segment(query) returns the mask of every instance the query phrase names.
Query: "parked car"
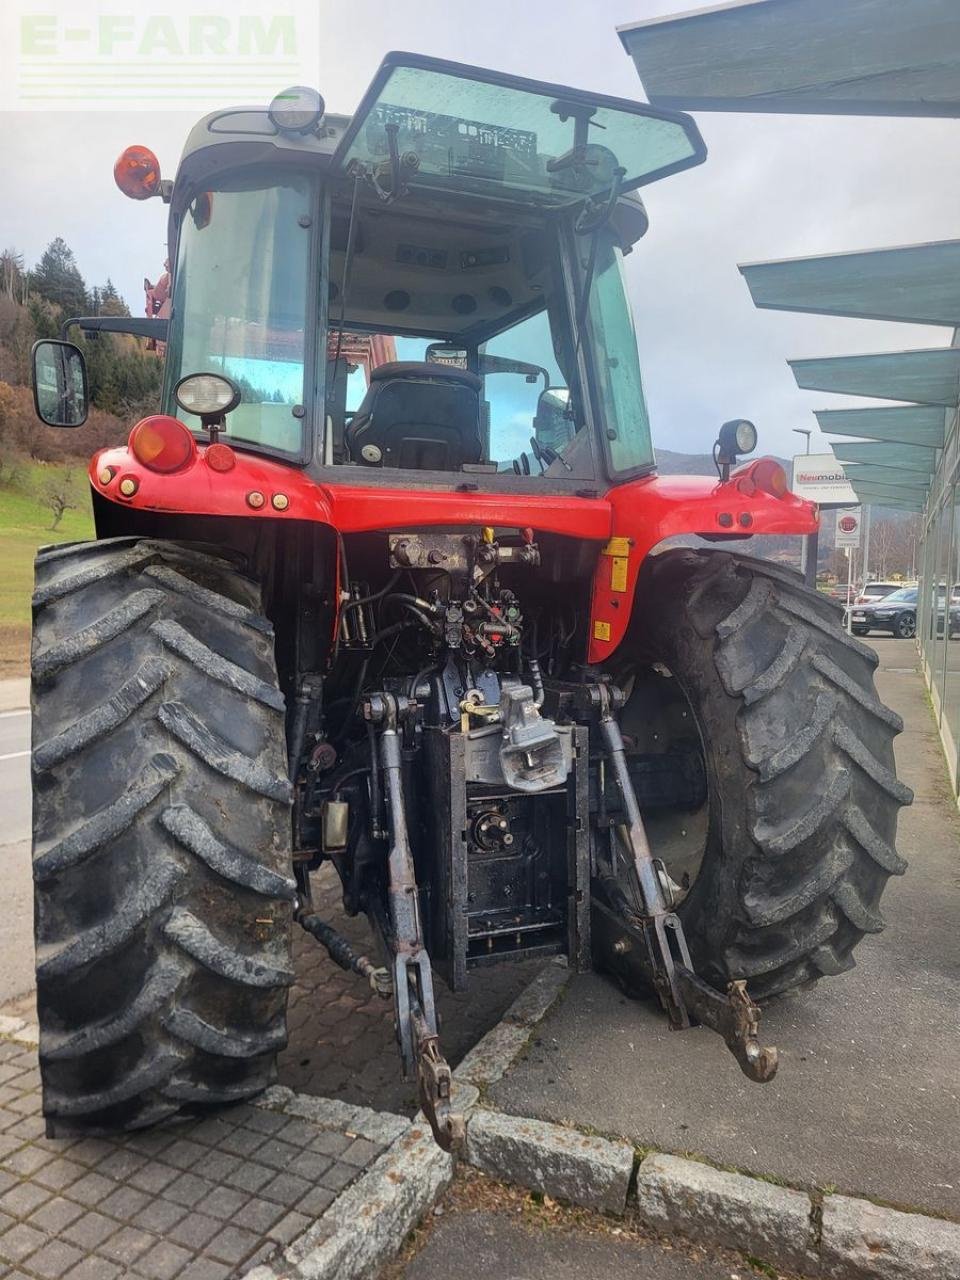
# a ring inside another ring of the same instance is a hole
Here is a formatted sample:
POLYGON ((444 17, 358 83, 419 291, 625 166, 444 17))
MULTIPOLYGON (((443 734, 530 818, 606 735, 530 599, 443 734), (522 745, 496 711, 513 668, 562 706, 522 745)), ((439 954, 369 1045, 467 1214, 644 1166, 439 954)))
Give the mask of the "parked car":
POLYGON ((854 603, 856 605, 871 603, 882 599, 904 588, 906 584, 899 582, 869 582, 863 586, 860 592, 856 597, 854 603))
MULTIPOLYGON (((866 635, 873 630, 891 634, 898 638, 912 638, 916 633, 917 606, 919 590, 916 586, 900 588, 880 599, 869 603, 853 605, 851 616, 851 631, 857 635, 866 635)), ((953 640, 960 632, 960 585, 953 587, 949 604, 949 637, 953 640)), ((945 587, 939 587, 938 592, 937 625, 938 635, 943 633, 944 604, 946 591, 945 587)))

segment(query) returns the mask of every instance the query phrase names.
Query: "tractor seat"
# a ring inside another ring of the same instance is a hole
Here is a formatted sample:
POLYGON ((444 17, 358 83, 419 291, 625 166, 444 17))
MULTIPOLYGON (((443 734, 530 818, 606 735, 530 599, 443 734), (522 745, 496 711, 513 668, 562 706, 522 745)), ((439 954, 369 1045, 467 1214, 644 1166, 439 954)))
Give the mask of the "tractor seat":
POLYGON ((428 362, 389 362, 372 370, 369 389, 343 435, 353 462, 367 465, 426 470, 458 471, 465 463, 479 463, 482 452, 481 419, 481 379, 470 371, 428 362))

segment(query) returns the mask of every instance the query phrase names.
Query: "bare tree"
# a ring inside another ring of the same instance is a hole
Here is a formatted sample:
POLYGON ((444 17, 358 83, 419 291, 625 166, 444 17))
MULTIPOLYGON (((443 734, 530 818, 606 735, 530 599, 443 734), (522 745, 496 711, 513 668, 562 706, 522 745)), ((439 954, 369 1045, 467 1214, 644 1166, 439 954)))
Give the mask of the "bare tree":
POLYGON ((878 578, 885 579, 893 570, 891 563, 899 539, 897 525, 887 517, 874 520, 871 530, 871 548, 873 563, 878 578))
POLYGON ((78 504, 74 474, 71 469, 64 470, 58 468, 45 478, 39 489, 38 498, 40 505, 49 509, 52 515, 51 531, 57 529, 66 511, 77 509, 78 504))

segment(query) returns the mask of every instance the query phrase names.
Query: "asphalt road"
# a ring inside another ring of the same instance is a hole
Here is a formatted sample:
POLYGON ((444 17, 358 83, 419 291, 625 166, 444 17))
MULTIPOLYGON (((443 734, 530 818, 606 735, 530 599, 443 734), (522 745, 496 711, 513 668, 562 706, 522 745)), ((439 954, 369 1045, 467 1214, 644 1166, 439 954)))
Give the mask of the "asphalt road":
POLYGON ((717 1280, 745 1280, 754 1274, 745 1264, 732 1266, 729 1260, 675 1249, 657 1242, 640 1242, 588 1230, 535 1227, 503 1212, 480 1211, 455 1214, 443 1217, 424 1247, 401 1272, 402 1280, 479 1280, 484 1277, 499 1276, 514 1280, 597 1280, 717 1280))
POLYGON ((0 1005, 30 990, 34 981, 32 882, 30 859, 31 815, 30 758, 30 712, 22 709, 0 711, 0 871, 3 893, 3 910, 0 915, 0 1005))
POLYGON ((0 711, 0 846, 29 839, 31 828, 31 802, 29 757, 30 753, 30 714, 28 710, 0 711))

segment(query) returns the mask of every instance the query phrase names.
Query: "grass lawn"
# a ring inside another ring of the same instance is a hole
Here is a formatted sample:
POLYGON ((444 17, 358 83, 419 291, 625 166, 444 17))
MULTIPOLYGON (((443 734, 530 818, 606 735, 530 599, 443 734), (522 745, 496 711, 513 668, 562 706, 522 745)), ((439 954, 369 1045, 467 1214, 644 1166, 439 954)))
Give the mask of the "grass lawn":
POLYGON ((53 464, 23 463, 12 486, 0 486, 0 655, 0 678, 27 674, 29 669, 29 647, 34 556, 38 548, 46 544, 87 539, 95 536, 84 464, 79 462, 67 468, 53 464), (77 509, 65 512, 56 530, 51 530, 52 512, 40 504, 37 491, 59 472, 72 472, 77 509))

